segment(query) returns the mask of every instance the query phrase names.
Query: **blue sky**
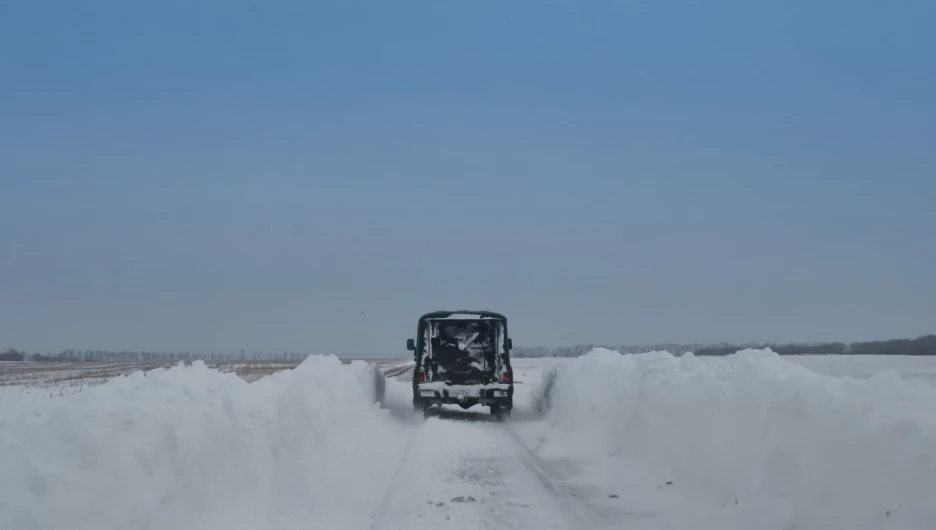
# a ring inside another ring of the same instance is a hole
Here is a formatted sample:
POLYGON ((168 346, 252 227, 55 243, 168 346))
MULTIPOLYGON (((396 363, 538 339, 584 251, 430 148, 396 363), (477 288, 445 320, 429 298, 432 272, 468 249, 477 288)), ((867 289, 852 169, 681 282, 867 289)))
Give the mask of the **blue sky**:
POLYGON ((482 307, 507 313, 516 344, 854 340, 911 336, 936 331, 936 67, 936 5, 931 2, 859 2, 155 2, 23 2, 0 7, 0 347, 53 351, 67 347, 201 352, 249 350, 354 353, 399 351, 424 310, 482 307))

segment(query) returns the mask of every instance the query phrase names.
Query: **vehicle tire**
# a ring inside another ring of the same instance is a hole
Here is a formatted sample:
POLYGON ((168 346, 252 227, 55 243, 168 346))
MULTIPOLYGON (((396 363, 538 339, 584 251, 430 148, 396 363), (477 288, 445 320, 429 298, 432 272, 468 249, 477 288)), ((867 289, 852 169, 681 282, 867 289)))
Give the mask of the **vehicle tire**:
POLYGON ((495 416, 499 418, 501 409, 499 404, 492 404, 490 405, 489 406, 491 415, 495 416))
POLYGON ((510 418, 511 414, 511 408, 506 408, 498 407, 495 413, 497 421, 504 421, 509 418, 510 418))

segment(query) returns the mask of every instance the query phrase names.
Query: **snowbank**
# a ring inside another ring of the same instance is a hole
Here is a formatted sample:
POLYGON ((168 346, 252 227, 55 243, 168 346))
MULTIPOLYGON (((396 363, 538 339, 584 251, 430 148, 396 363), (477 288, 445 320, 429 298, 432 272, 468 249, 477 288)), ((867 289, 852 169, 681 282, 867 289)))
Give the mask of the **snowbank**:
POLYGON ((374 404, 373 370, 361 361, 343 366, 337 358, 312 356, 295 370, 277 373, 253 383, 205 367, 203 363, 123 376, 66 398, 0 406, 0 525, 4 530, 87 529, 199 529, 368 527, 371 508, 379 503, 407 437, 403 426, 374 404))
POLYGON ((606 350, 596 350, 581 358, 558 364, 554 380, 545 379, 540 385, 552 384, 546 424, 528 426, 530 438, 539 438, 539 451, 545 458, 580 458, 583 483, 599 484, 651 513, 647 528, 682 527, 730 529, 845 528, 852 530, 890 528, 913 529, 936 528, 936 389, 921 381, 905 381, 890 373, 863 380, 822 376, 789 362, 768 350, 746 350, 724 358, 675 357, 664 352, 625 356, 606 350))

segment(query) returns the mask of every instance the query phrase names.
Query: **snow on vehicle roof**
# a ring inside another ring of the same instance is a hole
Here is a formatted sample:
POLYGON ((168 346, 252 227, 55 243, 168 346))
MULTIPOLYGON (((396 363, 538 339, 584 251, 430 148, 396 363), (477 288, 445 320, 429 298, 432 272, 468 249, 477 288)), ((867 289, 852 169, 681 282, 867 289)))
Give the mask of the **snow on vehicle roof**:
POLYGON ((470 311, 461 310, 457 311, 437 311, 424 314, 421 318, 423 320, 465 320, 490 319, 506 320, 506 317, 498 313, 489 311, 470 311))

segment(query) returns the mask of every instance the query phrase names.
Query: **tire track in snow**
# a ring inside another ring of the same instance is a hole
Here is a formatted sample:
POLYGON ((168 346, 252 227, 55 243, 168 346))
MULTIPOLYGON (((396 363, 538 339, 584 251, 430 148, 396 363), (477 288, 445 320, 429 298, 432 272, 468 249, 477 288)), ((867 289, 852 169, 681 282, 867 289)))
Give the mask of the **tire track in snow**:
POLYGON ((523 465, 555 502, 557 507, 571 530, 589 530, 597 528, 595 522, 589 517, 572 490, 565 485, 562 477, 536 456, 534 452, 526 446, 520 438, 509 426, 505 425, 503 430, 514 446, 516 454, 523 465))
POLYGON ((459 528, 475 527, 479 525, 518 528, 592 530, 598 527, 563 478, 533 454, 507 426, 489 422, 466 421, 454 416, 450 418, 430 418, 413 432, 386 487, 386 491, 373 515, 370 530, 386 530, 429 524, 455 525, 459 528), (421 453, 420 471, 413 475, 415 455, 421 453), (457 505, 456 495, 471 499, 468 504, 457 505), (489 484, 487 473, 494 473, 489 484), (427 513, 425 503, 429 501, 430 507, 427 513))
POLYGON ((386 491, 377 509, 374 514, 371 526, 371 530, 378 530, 384 526, 386 517, 391 500, 399 482, 408 461, 411 450, 414 442, 425 425, 425 423, 416 429, 410 437, 405 447, 404 452, 387 486, 386 491))

